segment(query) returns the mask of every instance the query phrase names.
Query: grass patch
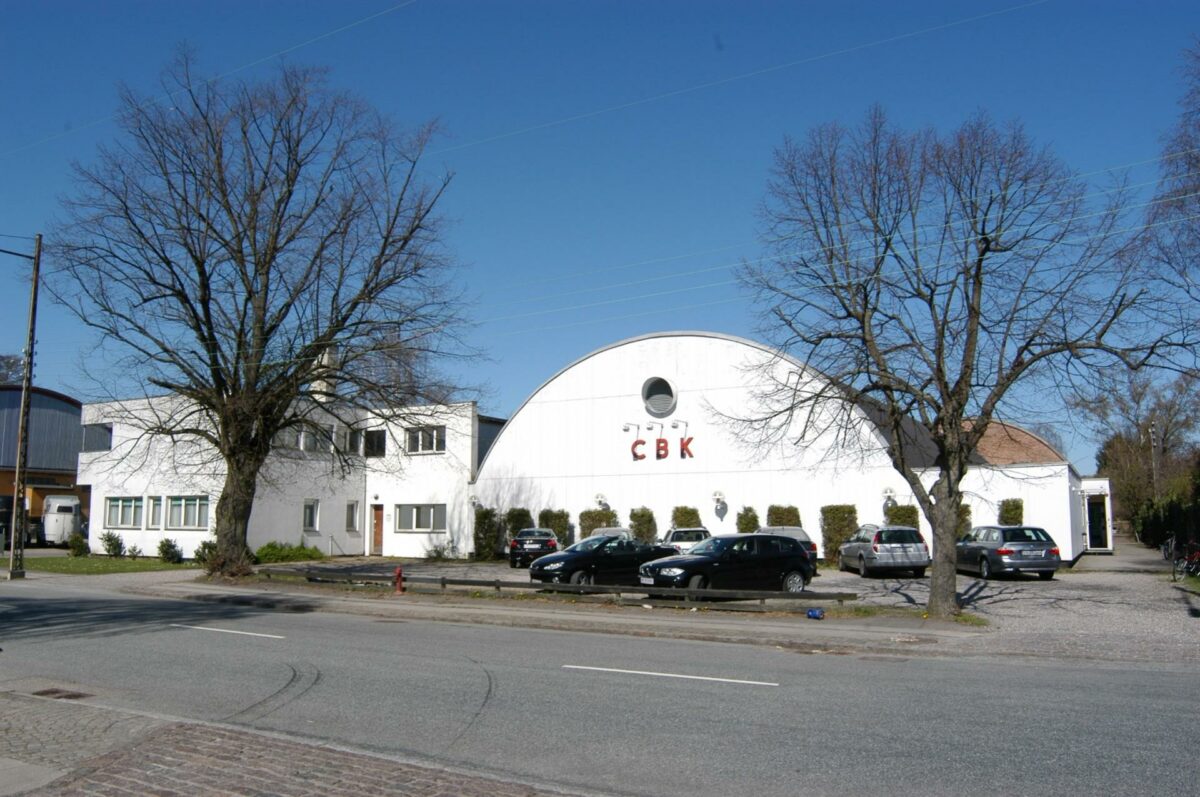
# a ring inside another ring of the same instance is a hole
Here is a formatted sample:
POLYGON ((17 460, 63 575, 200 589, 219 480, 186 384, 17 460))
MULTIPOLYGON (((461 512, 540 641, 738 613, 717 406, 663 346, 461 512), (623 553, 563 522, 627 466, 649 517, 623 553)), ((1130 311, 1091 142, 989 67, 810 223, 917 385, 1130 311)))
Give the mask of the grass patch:
POLYGON ((27 571, 47 572, 72 575, 94 575, 171 570, 198 570, 199 566, 191 561, 178 564, 165 563, 155 558, 140 558, 135 560, 94 556, 84 557, 27 557, 24 562, 27 571))
MULTIPOLYGON (((890 607, 858 604, 825 608, 827 618, 856 619, 861 619, 883 617, 892 617, 922 620, 926 618, 924 610, 919 608, 890 607)), ((978 615, 968 612, 963 612, 952 618, 953 622, 964 625, 976 627, 985 627, 989 625, 988 620, 978 615)))

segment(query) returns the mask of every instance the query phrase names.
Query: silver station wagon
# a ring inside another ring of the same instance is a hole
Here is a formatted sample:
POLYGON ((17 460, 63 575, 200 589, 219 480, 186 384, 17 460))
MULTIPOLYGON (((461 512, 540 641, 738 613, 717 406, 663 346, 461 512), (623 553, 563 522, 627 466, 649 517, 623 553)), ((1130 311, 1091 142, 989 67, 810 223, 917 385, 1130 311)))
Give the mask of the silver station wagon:
POLYGON ((930 551, 920 532, 913 527, 864 525, 838 549, 838 569, 856 569, 862 577, 889 571, 910 571, 917 578, 922 578, 931 562, 930 551))
POLYGON ((956 547, 957 567, 961 570, 975 571, 984 580, 998 573, 1032 572, 1045 580, 1052 579, 1061 562, 1060 550, 1051 536, 1043 528, 1024 526, 984 526, 975 528, 958 542, 956 547))

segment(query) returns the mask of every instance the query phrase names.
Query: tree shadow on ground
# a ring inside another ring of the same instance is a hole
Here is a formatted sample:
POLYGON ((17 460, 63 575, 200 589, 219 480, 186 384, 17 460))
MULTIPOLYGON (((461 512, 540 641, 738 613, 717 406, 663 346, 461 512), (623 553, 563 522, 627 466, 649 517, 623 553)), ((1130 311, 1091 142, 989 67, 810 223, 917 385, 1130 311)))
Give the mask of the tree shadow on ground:
POLYGON ((149 598, 91 598, 51 599, 7 595, 0 598, 0 640, 31 639, 70 636, 108 636, 164 629, 173 624, 189 625, 222 620, 235 620, 276 611, 309 612, 317 607, 312 601, 281 596, 215 596, 201 600, 169 600, 149 598))

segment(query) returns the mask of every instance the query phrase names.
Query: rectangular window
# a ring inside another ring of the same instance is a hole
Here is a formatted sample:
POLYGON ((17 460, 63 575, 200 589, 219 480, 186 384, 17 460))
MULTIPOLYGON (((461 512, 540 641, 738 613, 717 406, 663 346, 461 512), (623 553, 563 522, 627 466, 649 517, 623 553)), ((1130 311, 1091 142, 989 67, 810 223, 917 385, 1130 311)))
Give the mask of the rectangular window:
POLYGON ((278 431, 274 436, 272 440, 272 447, 280 449, 296 449, 300 447, 300 435, 299 430, 292 428, 286 428, 278 431))
POLYGON ((355 533, 359 531, 358 510, 358 501, 349 501, 346 506, 346 532, 355 533))
POLYGON ((319 513, 319 499, 305 499, 303 509, 303 530, 306 532, 316 532, 318 529, 319 513))
POLYGON ((441 532, 446 531, 446 507, 443 503, 434 505, 396 505, 396 531, 441 532))
POLYGON ((208 496, 173 496, 168 498, 168 529, 208 529, 208 496))
POLYGON ((114 497, 107 499, 106 510, 106 527, 113 528, 142 528, 143 499, 139 497, 114 497))
POLYGON ((386 450, 386 430, 367 430, 364 435, 364 457, 384 457, 386 450))
POLYGON ((162 525, 162 498, 155 496, 147 499, 148 523, 146 528, 153 529, 161 529, 162 525))
POLYGON ((445 426, 426 426, 422 427, 412 428, 406 430, 407 449, 409 453, 445 452, 445 436, 446 430, 445 426))
POLYGON ((111 423, 83 424, 83 435, 82 452, 95 452, 112 450, 112 434, 113 428, 111 423))
POLYGON ((359 430, 355 429, 351 429, 348 434, 347 453, 351 455, 362 455, 363 433, 359 430))

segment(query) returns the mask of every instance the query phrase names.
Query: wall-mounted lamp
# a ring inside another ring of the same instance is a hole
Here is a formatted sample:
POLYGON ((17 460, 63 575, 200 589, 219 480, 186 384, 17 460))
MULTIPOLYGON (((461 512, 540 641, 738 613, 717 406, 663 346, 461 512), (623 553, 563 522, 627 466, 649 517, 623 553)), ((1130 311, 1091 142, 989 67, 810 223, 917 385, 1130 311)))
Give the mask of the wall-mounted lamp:
POLYGON ((468 497, 469 502, 472 507, 478 507, 480 503, 479 498, 473 494, 468 497))
POLYGON ((671 421, 671 429, 678 429, 682 427, 683 431, 683 435, 687 436, 687 430, 689 422, 685 420, 680 420, 679 419, 671 421))
POLYGON ((883 490, 883 516, 886 523, 888 512, 897 505, 895 498, 895 491, 889 487, 883 490))
POLYGON ((725 497, 723 492, 719 491, 714 491, 713 496, 712 496, 715 503, 719 505, 725 503, 725 497))
POLYGON ((374 494, 372 499, 373 501, 377 501, 380 499, 379 498, 378 494, 374 494))
POLYGON ((654 426, 659 426, 659 431, 658 436, 661 437, 664 428, 662 423, 655 421, 646 422, 646 425, 647 430, 654 426))
POLYGON ((607 508, 607 500, 605 495, 601 493, 597 493, 595 496, 595 500, 597 504, 600 508, 607 508))
POLYGON ((628 432, 632 429, 636 429, 639 434, 640 432, 640 424, 633 422, 628 423, 624 423, 622 426, 622 432, 628 432))

